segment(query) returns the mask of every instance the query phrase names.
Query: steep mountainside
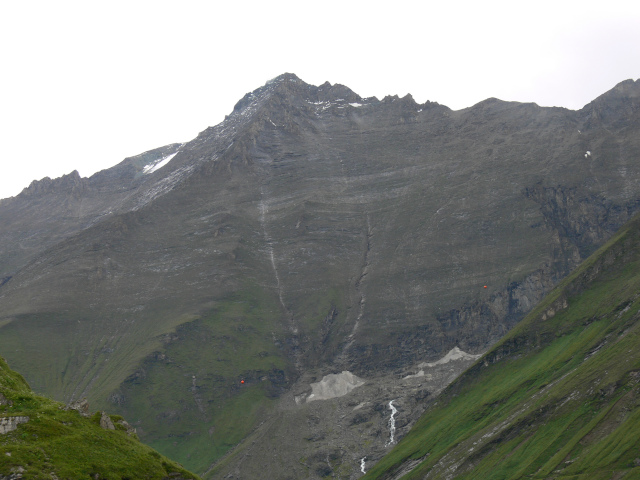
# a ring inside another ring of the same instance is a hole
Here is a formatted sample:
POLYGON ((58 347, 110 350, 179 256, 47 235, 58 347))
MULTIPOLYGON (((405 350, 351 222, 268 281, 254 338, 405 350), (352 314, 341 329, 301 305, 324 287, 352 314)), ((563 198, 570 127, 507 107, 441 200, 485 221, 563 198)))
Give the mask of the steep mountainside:
POLYGON ((8 275, 45 249, 65 239, 122 209, 126 210, 127 201, 148 178, 144 175, 146 167, 149 174, 155 163, 164 158, 170 158, 181 145, 173 144, 125 160, 117 166, 97 173, 90 178, 83 178, 75 171, 58 179, 52 180, 47 177, 39 181, 35 181, 18 196, 0 201, 0 265, 2 270, 0 274, 8 275))
POLYGON ((0 480, 33 479, 78 479, 83 478, 121 480, 130 479, 168 479, 181 480, 198 478, 177 464, 144 445, 136 438, 135 431, 120 417, 100 412, 90 416, 86 404, 80 403, 72 408, 33 393, 23 377, 10 369, 0 356, 0 480))
POLYGON ((363 478, 408 479, 506 479, 510 478, 599 479, 640 479, 640 217, 636 217, 611 241, 587 260, 552 292, 517 326, 443 392, 407 436, 363 478))
MULTIPOLYGON (((554 285, 615 232, 640 206, 640 82, 627 80, 578 111, 489 99, 461 112, 430 102, 420 105, 410 97, 362 98, 342 85, 311 86, 286 73, 244 97, 223 123, 207 129, 189 143, 170 145, 127 160, 86 180, 74 175, 35 183, 17 197, 0 202, 0 350, 37 390, 68 401, 88 396, 93 405, 118 411, 135 422, 142 439, 200 473, 282 408, 282 398, 300 394, 326 375, 348 371, 370 383, 393 375, 407 375, 418 362, 432 362, 456 347, 473 354, 483 352, 522 318, 554 285)), ((376 402, 382 406, 396 396, 389 391, 376 402)), ((444 381, 429 388, 431 394, 446 385, 444 381)))

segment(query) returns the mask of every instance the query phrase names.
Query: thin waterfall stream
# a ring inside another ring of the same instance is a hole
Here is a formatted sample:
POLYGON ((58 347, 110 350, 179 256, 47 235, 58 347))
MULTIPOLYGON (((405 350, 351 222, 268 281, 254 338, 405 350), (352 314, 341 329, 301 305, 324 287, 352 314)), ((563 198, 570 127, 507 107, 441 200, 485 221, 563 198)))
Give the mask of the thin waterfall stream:
POLYGON ((398 410, 397 409, 392 403, 396 400, 391 400, 389 403, 389 407, 391 410, 391 415, 389 421, 390 438, 389 440, 385 445, 385 447, 389 446, 394 443, 394 438, 396 429, 395 424, 395 419, 394 417, 398 410))

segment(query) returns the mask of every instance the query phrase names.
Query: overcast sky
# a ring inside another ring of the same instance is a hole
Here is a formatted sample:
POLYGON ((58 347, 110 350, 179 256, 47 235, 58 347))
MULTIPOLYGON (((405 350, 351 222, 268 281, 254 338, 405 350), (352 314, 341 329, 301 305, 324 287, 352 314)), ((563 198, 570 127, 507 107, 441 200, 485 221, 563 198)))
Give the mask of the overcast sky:
POLYGON ((327 81, 346 85, 363 97, 412 94, 416 102, 435 101, 458 110, 490 97, 578 109, 626 78, 640 78, 640 1, 540 0, 534 2, 496 1, 324 1, 320 2, 280 1, 220 1, 11 1, 0 1, 0 198, 16 195, 34 179, 57 177, 76 169, 85 177, 131 156, 169 143, 189 141, 207 127, 221 122, 241 97, 281 73, 291 72, 315 86, 327 81))

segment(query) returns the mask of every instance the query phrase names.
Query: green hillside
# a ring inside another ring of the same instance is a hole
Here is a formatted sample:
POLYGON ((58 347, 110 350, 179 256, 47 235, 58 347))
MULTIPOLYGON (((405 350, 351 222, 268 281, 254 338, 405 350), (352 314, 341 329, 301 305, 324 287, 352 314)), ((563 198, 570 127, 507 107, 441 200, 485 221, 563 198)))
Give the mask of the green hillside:
POLYGON ((47 479, 106 479, 113 480, 136 479, 195 479, 199 478, 142 443, 127 428, 121 417, 109 416, 114 429, 100 427, 102 416, 100 412, 90 416, 83 416, 78 411, 66 409, 64 404, 34 394, 23 377, 10 369, 5 361, 0 356, 0 478, 47 479))
POLYGON ((640 219, 636 217, 564 281, 517 326, 466 372, 450 385, 401 442, 363 477, 367 479, 414 479, 418 478, 501 479, 639 479, 640 473, 640 219))

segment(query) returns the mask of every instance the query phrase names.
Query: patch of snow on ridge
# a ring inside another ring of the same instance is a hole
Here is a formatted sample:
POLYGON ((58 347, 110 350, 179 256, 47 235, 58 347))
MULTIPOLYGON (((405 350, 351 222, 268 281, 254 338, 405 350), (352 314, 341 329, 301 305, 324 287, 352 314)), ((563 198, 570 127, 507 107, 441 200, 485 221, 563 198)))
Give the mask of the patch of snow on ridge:
POLYGON ((348 371, 344 371, 339 374, 332 374, 324 376, 321 382, 311 383, 312 392, 308 397, 306 402, 318 400, 325 400, 333 398, 340 397, 345 395, 355 388, 364 385, 365 381, 354 375, 348 371))
POLYGON ((156 198, 172 190, 178 183, 192 172, 196 167, 196 165, 189 165, 191 166, 182 167, 174 171, 166 177, 155 183, 149 188, 138 195, 134 197, 135 205, 132 209, 134 211, 138 210, 156 198))
POLYGON ((149 174, 154 172, 166 165, 178 152, 174 153, 160 159, 153 163, 148 165, 143 168, 143 174, 149 174))
POLYGON ((450 351, 442 358, 436 362, 430 363, 425 362, 418 365, 419 368, 431 368, 435 366, 445 364, 457 360, 477 360, 481 355, 475 355, 467 353, 461 350, 457 347, 455 347, 450 351))
MULTIPOLYGON (((411 375, 411 374, 404 377, 403 376, 403 380, 407 380, 407 379, 424 377, 425 375, 425 374, 424 370, 421 370, 416 374, 411 375)), ((426 376, 429 378, 432 376, 430 375, 426 376)))

